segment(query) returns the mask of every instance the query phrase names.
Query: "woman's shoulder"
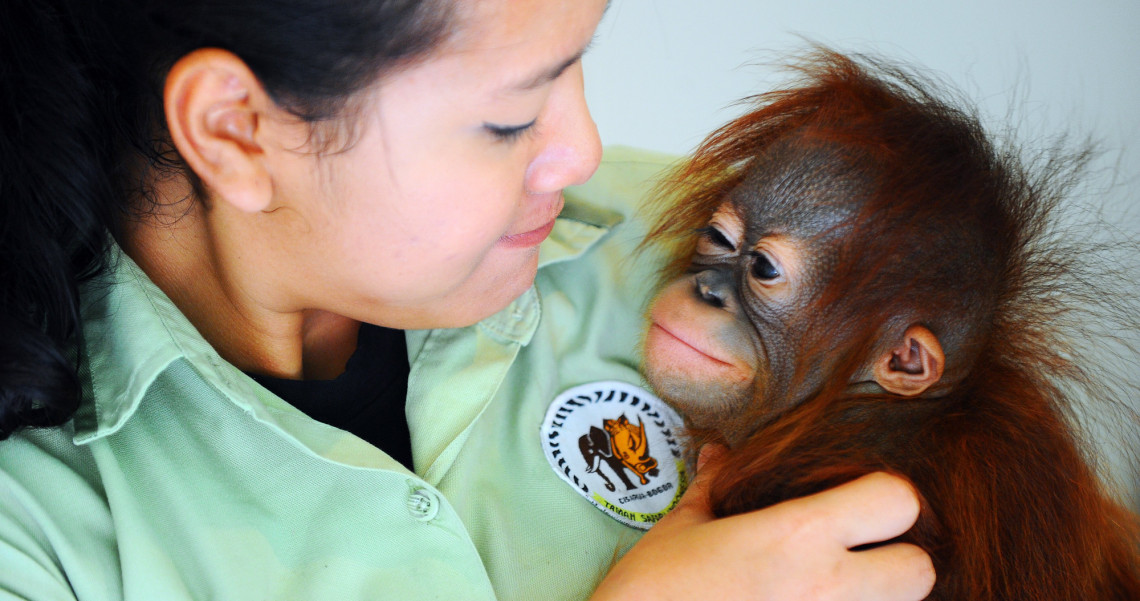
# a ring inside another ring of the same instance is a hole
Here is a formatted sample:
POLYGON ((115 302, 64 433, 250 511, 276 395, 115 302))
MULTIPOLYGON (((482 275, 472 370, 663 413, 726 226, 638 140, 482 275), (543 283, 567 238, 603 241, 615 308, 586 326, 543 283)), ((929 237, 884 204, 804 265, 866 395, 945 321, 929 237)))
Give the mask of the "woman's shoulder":
POLYGON ((669 175, 679 162, 680 157, 658 152, 622 146, 606 147, 600 166, 588 182, 565 190, 565 206, 551 239, 543 246, 540 264, 546 265, 571 257, 587 256, 600 247, 607 248, 623 256, 637 254, 653 220, 655 195, 660 182, 669 175))
POLYGON ((655 151, 625 146, 613 146, 605 148, 599 168, 587 183, 566 189, 567 206, 583 204, 612 210, 629 217, 642 210, 643 205, 649 200, 658 184, 678 163, 682 157, 655 151))

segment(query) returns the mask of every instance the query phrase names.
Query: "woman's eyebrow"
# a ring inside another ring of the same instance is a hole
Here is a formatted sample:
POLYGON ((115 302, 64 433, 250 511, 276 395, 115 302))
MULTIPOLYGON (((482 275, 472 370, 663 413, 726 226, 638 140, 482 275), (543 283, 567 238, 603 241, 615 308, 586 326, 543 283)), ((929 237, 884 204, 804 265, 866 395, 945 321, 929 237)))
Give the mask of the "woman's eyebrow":
MULTIPOLYGON (((592 45, 596 39, 596 33, 583 48, 563 62, 532 77, 510 87, 516 91, 529 91, 539 87, 557 79, 567 69, 579 61, 592 45)), ((612 0, 607 0, 603 15, 608 11, 612 3, 612 0)))
POLYGON ((579 61, 591 44, 587 44, 587 46, 559 64, 553 67, 546 69, 534 76, 521 81, 521 82, 510 86, 512 90, 519 91, 529 91, 542 86, 555 80, 570 67, 579 61))

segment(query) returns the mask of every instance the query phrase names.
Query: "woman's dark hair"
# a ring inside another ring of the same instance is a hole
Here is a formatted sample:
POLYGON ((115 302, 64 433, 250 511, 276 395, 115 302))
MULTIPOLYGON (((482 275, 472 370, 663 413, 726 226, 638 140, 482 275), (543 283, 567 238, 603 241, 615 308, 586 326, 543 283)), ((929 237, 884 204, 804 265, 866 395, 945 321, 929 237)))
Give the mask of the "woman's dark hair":
POLYGON ((23 427, 54 426, 69 420, 80 400, 79 365, 83 362, 79 308, 79 286, 108 270, 108 249, 123 219, 146 209, 148 173, 181 173, 190 177, 164 134, 161 91, 166 72, 181 57, 199 47, 227 49, 245 61, 277 104, 311 124, 341 117, 351 108, 347 100, 382 74, 426 54, 448 38, 454 11, 449 0, 5 0, 0 15, 0 396, 0 440, 23 427))

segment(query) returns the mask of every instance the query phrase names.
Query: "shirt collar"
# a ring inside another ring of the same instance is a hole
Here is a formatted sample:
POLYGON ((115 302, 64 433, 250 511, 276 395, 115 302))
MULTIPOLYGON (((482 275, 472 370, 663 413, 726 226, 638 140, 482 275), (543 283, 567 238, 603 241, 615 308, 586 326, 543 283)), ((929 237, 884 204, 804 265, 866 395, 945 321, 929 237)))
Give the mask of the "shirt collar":
POLYGON ((159 374, 172 363, 186 354, 186 347, 209 346, 169 299, 116 244, 111 250, 111 268, 108 275, 84 287, 82 310, 85 352, 83 380, 87 391, 75 417, 76 431, 75 441, 81 444, 118 430, 134 412, 143 396, 159 374))
MULTIPOLYGON (((110 272, 96 284, 87 285, 83 292, 83 312, 85 355, 81 376, 85 387, 84 400, 75 414, 76 444, 83 444, 118 431, 134 413, 156 378, 175 361, 184 358, 233 402, 254 413, 262 413, 263 403, 283 404, 272 395, 262 394, 260 388, 229 363, 225 362, 170 300, 117 245, 113 245, 110 272)), ((581 256, 623 219, 621 214, 569 199, 549 238, 540 247, 539 269, 581 256)), ((541 312, 539 296, 533 286, 508 307, 477 325, 500 341, 527 345, 537 328, 541 312)))

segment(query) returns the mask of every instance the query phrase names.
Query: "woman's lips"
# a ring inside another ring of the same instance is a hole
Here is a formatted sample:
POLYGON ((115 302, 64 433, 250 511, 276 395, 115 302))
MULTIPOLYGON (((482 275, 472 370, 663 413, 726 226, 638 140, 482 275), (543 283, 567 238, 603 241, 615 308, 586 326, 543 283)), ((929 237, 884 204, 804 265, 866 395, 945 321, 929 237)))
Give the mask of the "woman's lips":
POLYGON ((500 238, 499 245, 510 248, 527 248, 537 246, 549 236, 555 224, 555 220, 554 219, 535 229, 529 231, 511 235, 506 235, 500 238))
POLYGON ((499 241, 499 245, 508 248, 531 248, 539 245, 548 237, 554 227, 557 216, 561 213, 564 205, 564 199, 561 192, 531 197, 532 207, 533 212, 539 215, 549 215, 549 221, 531 230, 502 236, 499 241))

